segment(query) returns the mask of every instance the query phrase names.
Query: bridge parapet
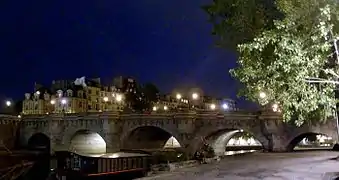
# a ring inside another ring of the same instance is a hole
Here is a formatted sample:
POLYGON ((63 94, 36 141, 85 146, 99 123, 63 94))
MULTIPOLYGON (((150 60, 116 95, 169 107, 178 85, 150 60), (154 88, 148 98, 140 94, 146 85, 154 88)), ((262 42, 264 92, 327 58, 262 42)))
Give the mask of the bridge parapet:
MULTIPOLYGON (((259 115, 255 112, 245 112, 247 113, 237 111, 231 112, 213 112, 211 111, 207 112, 193 111, 188 112, 180 112, 158 113, 141 114, 133 113, 110 112, 92 113, 77 113, 57 114, 35 115, 23 115, 21 119, 24 121, 45 120, 56 120, 54 119, 63 120, 72 120, 87 119, 91 119, 95 120, 102 119, 124 120, 140 118, 138 119, 152 119, 156 118, 160 119, 177 118, 179 119, 184 118, 207 119, 213 119, 218 120, 222 119, 227 120, 250 120, 257 117, 259 115)), ((273 114, 270 116, 279 116, 279 114, 273 114)))

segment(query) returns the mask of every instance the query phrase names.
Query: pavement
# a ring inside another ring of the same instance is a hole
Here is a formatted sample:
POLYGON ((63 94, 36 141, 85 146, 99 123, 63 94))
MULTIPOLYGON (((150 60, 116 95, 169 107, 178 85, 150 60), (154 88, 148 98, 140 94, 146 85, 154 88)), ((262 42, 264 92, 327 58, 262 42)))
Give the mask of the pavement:
POLYGON ((339 161, 333 158, 338 157, 339 152, 327 151, 308 151, 304 152, 282 153, 253 153, 241 156, 235 156, 227 157, 218 162, 215 162, 211 164, 205 164, 189 168, 185 168, 148 177, 142 178, 139 180, 217 180, 331 180, 334 178, 328 178, 332 174, 339 171, 339 161))

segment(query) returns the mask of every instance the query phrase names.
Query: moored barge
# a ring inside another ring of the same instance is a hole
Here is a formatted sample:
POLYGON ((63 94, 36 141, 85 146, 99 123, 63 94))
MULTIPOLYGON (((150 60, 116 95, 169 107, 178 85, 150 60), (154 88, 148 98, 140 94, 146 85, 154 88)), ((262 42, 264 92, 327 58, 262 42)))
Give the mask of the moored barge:
POLYGON ((139 173, 145 175, 150 169, 152 159, 150 155, 141 153, 131 152, 123 152, 100 154, 81 154, 73 152, 65 151, 59 151, 55 152, 57 163, 57 167, 55 170, 56 178, 61 180, 65 180, 77 178, 85 179, 89 178, 89 179, 97 177, 117 175, 121 174, 134 173, 139 173))

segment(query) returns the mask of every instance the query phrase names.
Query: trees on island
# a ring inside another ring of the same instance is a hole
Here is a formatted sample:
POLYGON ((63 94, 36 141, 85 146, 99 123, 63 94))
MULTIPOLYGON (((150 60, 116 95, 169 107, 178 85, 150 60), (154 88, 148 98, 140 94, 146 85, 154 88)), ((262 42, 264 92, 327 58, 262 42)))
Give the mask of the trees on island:
POLYGON ((131 109, 139 111, 150 110, 151 110, 153 103, 157 102, 159 97, 159 91, 157 87, 153 84, 151 83, 147 83, 145 84, 137 87, 135 92, 126 92, 125 95, 126 101, 129 105, 131 109))
POLYGON ((263 0, 246 0, 242 1, 230 0, 214 0, 212 4, 203 8, 210 14, 214 24, 214 31, 219 40, 219 44, 227 48, 237 47, 238 57, 238 66, 229 72, 245 86, 239 94, 253 101, 258 102, 263 105, 271 103, 278 105, 285 121, 291 121, 300 126, 307 120, 315 119, 324 120, 333 115, 336 104, 335 90, 338 83, 338 57, 336 49, 336 41, 338 36, 339 12, 339 4, 333 0, 277 0, 273 1, 263 0))

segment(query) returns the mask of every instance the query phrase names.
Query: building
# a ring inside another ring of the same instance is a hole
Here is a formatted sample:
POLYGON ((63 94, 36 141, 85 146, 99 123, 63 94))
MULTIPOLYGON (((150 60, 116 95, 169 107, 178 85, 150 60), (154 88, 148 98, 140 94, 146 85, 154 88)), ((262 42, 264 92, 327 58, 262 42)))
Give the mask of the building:
POLYGON ((25 93, 25 98, 23 101, 23 106, 22 113, 25 114, 44 114, 48 112, 47 110, 47 106, 46 102, 47 102, 39 93, 41 92, 36 92, 34 93, 25 93))
POLYGON ((170 94, 166 94, 168 95, 161 95, 159 96, 159 100, 158 102, 154 102, 153 106, 153 110, 179 110, 188 109, 189 107, 188 99, 183 98, 179 98, 175 97, 170 94))
POLYGON ((139 86, 135 79, 119 76, 121 77, 114 78, 113 83, 106 85, 102 83, 100 78, 86 79, 84 77, 73 80, 54 80, 50 86, 50 88, 36 83, 34 87, 34 92, 25 94, 25 98, 22 103, 22 114, 38 114, 61 113, 74 113, 91 112, 114 111, 119 111, 123 110, 127 107, 132 110, 147 110, 151 107, 155 111, 165 110, 164 111, 192 109, 209 110, 236 110, 235 103, 232 99, 217 99, 210 96, 206 96, 200 88, 192 88, 184 90, 174 90, 171 94, 163 95, 159 95, 157 90, 155 97, 146 99, 151 93, 147 94, 144 88, 139 86))
POLYGON ((175 90, 172 94, 159 96, 161 97, 160 98, 158 102, 154 103, 153 111, 154 110, 162 110, 166 109, 169 110, 173 109, 178 110, 190 109, 211 110, 223 110, 232 111, 236 110, 235 101, 231 99, 225 98, 215 98, 211 96, 209 96, 203 95, 203 91, 200 89, 194 88, 196 89, 188 89, 186 92, 182 90, 181 91, 175 90))
POLYGON ((101 84, 100 78, 92 79, 85 80, 86 86, 80 85, 75 84, 73 80, 61 80, 53 81, 49 89, 40 85, 36 84, 33 93, 26 93, 23 102, 22 114, 38 114, 61 113, 71 113, 92 112, 111 111, 118 110, 122 110, 124 106, 123 100, 123 96, 118 89, 113 86, 105 86, 101 84))
POLYGON ((125 101, 124 101, 126 106, 131 109, 138 104, 138 102, 142 100, 142 96, 143 96, 142 92, 140 92, 140 89, 136 80, 130 77, 126 77, 120 76, 113 79, 113 85, 116 89, 116 91, 124 95, 125 101))

